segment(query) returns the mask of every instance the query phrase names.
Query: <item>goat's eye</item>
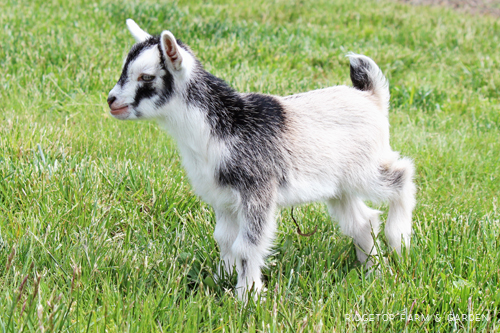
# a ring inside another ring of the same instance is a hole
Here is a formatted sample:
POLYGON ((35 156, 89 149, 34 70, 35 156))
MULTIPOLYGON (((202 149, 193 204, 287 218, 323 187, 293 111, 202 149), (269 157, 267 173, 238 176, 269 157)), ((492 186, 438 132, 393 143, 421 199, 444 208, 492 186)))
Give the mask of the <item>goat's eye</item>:
POLYGON ((152 75, 148 75, 144 74, 140 76, 139 81, 143 81, 148 82, 153 81, 155 78, 156 77, 152 75))

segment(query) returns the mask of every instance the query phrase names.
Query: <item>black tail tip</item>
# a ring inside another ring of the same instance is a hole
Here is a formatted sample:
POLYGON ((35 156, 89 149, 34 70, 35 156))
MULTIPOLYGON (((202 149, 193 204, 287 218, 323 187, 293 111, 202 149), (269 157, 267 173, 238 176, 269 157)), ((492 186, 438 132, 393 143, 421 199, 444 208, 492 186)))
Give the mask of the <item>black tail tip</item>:
POLYGON ((350 56, 350 76, 354 87, 359 90, 365 91, 369 91, 373 89, 373 83, 371 78, 369 74, 371 69, 371 64, 367 60, 360 57, 356 57, 350 56))

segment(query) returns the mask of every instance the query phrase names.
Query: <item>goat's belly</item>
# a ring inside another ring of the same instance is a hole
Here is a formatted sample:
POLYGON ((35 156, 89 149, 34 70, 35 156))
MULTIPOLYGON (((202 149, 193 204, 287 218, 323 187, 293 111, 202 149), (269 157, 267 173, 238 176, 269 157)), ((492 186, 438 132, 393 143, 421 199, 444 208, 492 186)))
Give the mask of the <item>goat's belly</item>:
POLYGON ((338 187, 338 179, 333 179, 300 178, 296 179, 292 179, 285 185, 279 188, 278 193, 277 204, 282 207, 312 202, 323 201, 337 196, 339 192, 338 187))

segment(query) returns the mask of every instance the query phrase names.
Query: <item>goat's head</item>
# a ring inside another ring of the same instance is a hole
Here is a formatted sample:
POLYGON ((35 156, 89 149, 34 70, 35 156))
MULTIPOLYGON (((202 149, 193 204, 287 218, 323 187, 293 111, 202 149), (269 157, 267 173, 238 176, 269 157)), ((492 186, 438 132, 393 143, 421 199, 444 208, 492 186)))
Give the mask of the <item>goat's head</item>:
POLYGON ((115 86, 110 92, 107 100, 110 108, 110 114, 119 119, 144 119, 162 117, 168 110, 168 104, 176 98, 181 98, 182 91, 195 67, 197 61, 190 50, 178 40, 174 36, 170 31, 163 31, 160 36, 151 36, 143 30, 132 20, 128 18, 127 26, 137 43, 133 46, 125 60, 120 78, 115 86))

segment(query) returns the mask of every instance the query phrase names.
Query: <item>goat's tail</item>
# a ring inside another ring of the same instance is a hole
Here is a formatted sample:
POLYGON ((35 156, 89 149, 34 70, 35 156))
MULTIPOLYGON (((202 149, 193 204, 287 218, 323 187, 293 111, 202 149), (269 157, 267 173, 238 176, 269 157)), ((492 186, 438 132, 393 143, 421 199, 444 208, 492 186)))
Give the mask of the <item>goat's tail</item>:
POLYGON ((385 115, 388 114, 390 94, 388 82, 380 69, 372 59, 366 56, 353 53, 349 53, 348 55, 350 62, 350 75, 354 88, 363 91, 371 92, 380 108, 385 115))

